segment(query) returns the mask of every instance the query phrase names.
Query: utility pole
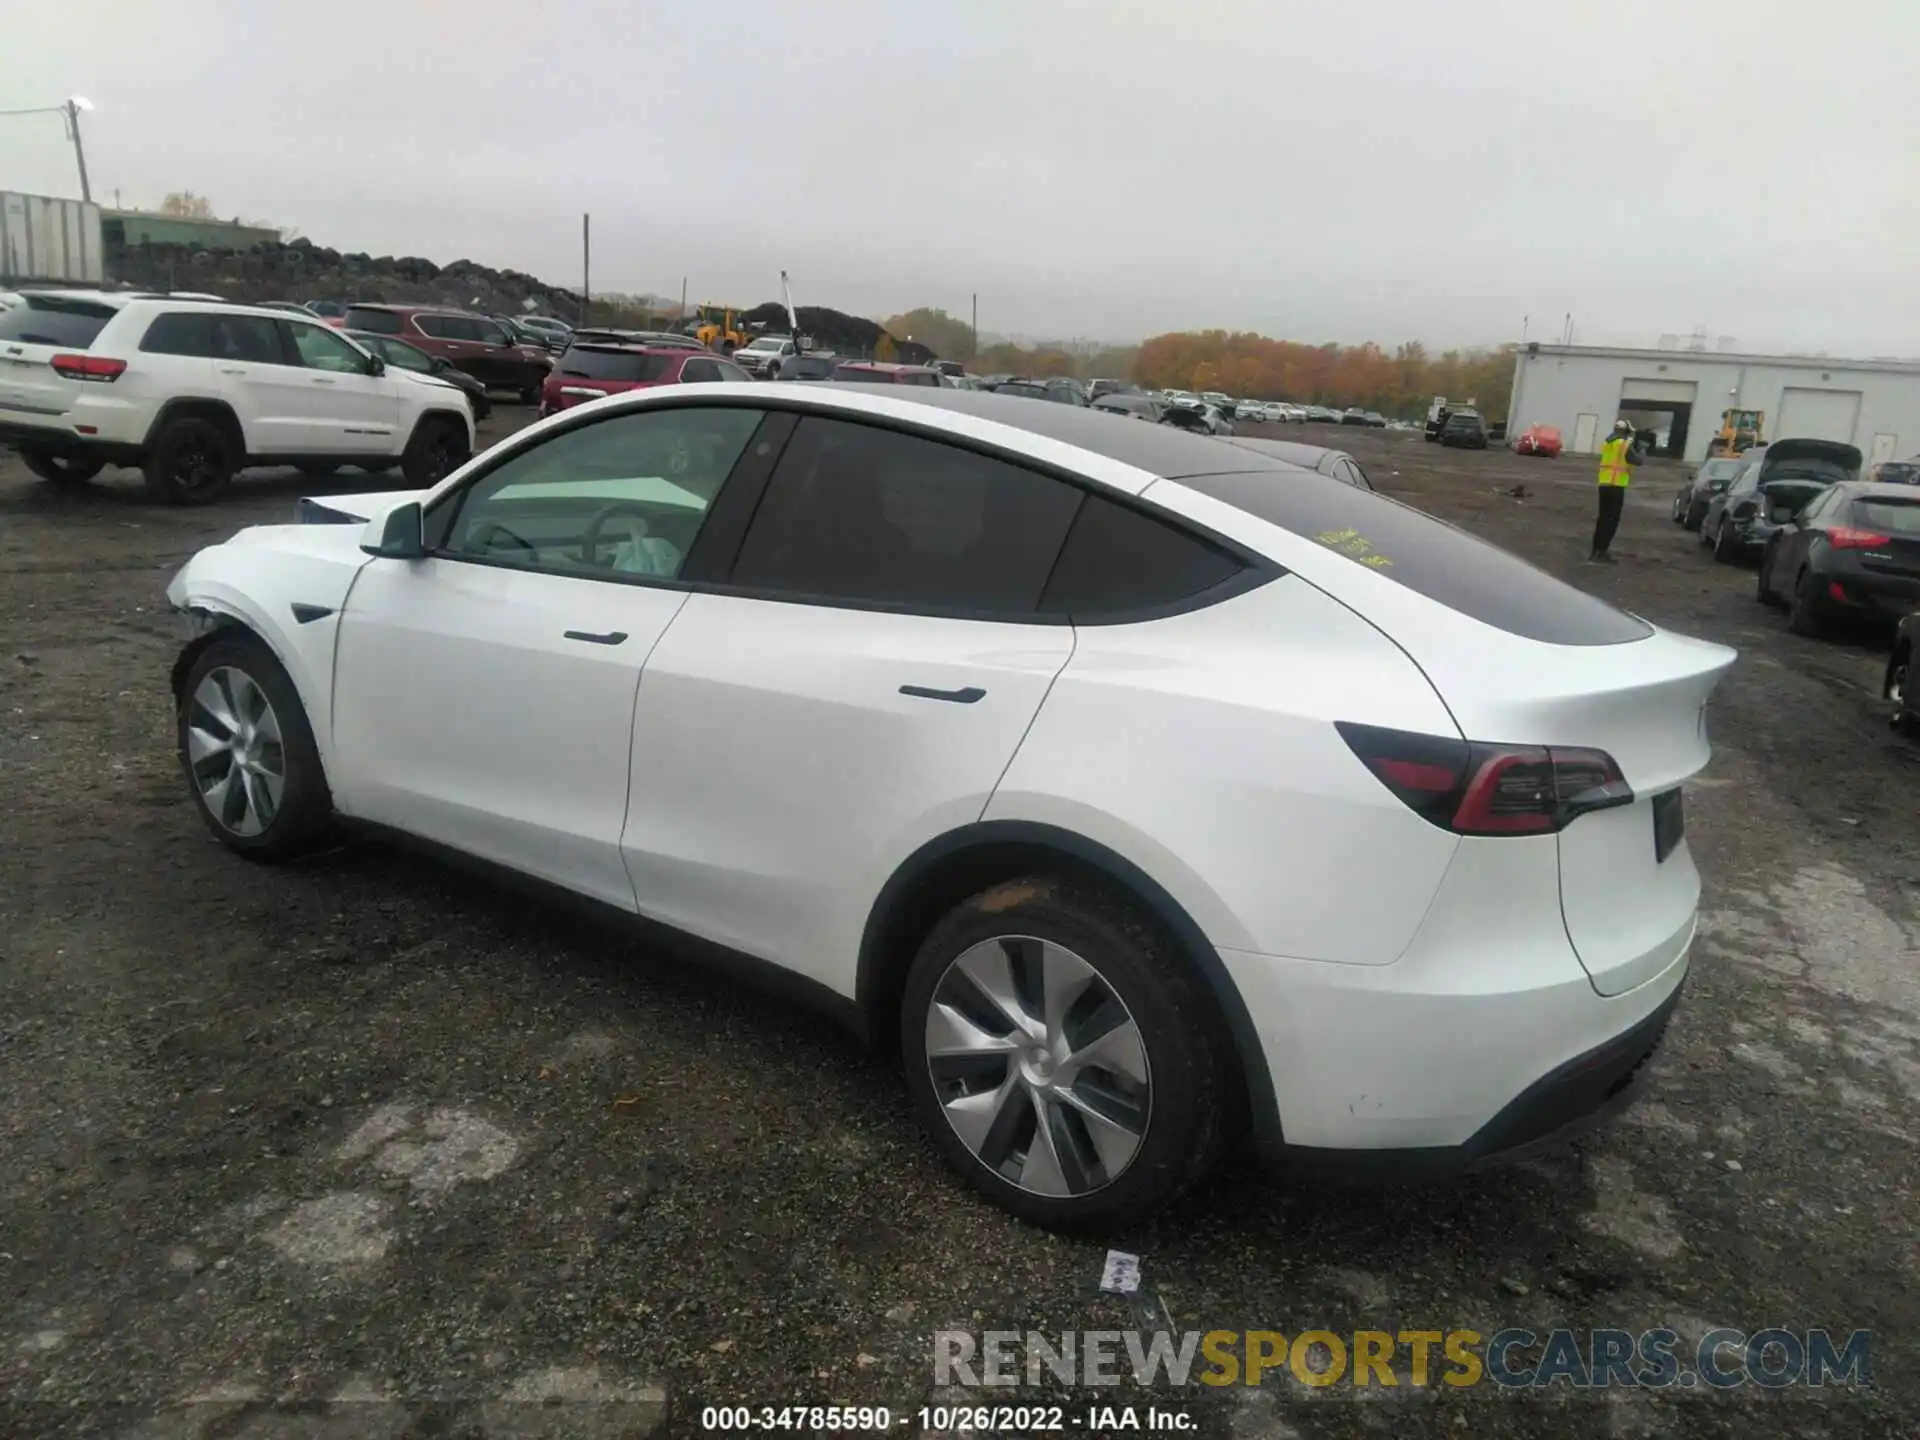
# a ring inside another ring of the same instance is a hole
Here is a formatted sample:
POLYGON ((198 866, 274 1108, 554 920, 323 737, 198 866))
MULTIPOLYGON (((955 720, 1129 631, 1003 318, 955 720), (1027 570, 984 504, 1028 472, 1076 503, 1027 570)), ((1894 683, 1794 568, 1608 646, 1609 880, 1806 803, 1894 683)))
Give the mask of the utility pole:
POLYGON ((583 246, 583 282, 580 313, 580 323, 583 328, 589 323, 590 291, 590 214, 583 214, 582 242, 583 246))
POLYGON ((75 95, 56 107, 33 107, 0 111, 0 116, 17 116, 58 113, 62 116, 75 150, 83 201, 90 203, 92 198, 78 117, 80 113, 94 108, 91 102, 75 95))
POLYGON ((91 193, 80 128, 79 117, 83 102, 76 97, 68 100, 62 108, 65 115, 75 152, 82 192, 83 202, 91 202, 91 193))

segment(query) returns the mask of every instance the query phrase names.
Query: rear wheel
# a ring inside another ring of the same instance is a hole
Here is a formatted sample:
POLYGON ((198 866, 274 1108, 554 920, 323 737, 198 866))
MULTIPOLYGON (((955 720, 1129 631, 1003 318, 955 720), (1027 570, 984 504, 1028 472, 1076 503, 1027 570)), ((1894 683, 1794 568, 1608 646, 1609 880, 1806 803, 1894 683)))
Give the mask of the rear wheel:
POLYGON ((31 473, 43 480, 61 486, 78 486, 93 480, 105 466, 103 461, 55 454, 50 452, 24 448, 20 453, 23 462, 31 473))
POLYGON ((1237 1112, 1237 1081, 1229 1069, 1233 1047, 1197 974, 1126 902, 1101 889, 1046 875, 1006 883, 964 902, 934 926, 911 965, 901 1006, 902 1046, 907 1079, 922 1124, 950 1164, 1002 1208, 1041 1225, 1092 1229, 1134 1223, 1162 1207, 1204 1174, 1219 1154, 1237 1112))
POLYGON ((177 708, 177 734, 180 759, 202 819, 222 844, 251 859, 274 860, 300 852, 326 832, 332 817, 331 798, 308 720, 293 684, 269 649, 249 632, 235 630, 214 640, 195 658, 180 689, 177 708))
POLYGON ((1797 579, 1793 589, 1788 617, 1789 628, 1793 633, 1811 638, 1817 638, 1825 632, 1825 620, 1819 609, 1818 580, 1811 572, 1803 571, 1797 579))
POLYGON ((212 503, 227 492, 243 459, 232 437, 219 425, 207 419, 191 416, 170 421, 154 439, 142 470, 147 489, 158 498, 172 504, 193 505, 212 503))

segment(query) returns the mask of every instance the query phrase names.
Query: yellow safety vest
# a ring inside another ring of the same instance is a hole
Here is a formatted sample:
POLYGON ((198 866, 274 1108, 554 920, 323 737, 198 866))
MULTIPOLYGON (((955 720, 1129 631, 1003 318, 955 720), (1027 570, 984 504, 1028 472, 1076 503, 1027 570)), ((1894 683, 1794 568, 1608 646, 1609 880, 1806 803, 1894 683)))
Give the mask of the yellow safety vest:
POLYGON ((1598 474, 1598 485, 1625 487, 1630 483, 1632 469, 1628 457, 1632 441, 1627 438, 1617 438, 1606 441, 1601 452, 1601 462, 1598 474))

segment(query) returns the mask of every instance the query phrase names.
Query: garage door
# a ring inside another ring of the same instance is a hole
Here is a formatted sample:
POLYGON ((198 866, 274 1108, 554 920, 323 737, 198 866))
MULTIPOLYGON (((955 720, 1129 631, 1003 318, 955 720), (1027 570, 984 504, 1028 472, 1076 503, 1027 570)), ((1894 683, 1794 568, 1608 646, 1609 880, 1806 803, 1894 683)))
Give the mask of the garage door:
POLYGON ((1621 397, 1623 405, 1632 402, 1653 402, 1691 404, 1696 398, 1697 384, 1693 382, 1651 379, 1628 378, 1623 381, 1621 397))
POLYGON ((1862 398, 1860 392, 1789 387, 1783 391, 1781 410, 1778 422, 1768 426, 1768 439, 1814 438, 1853 443, 1862 398))

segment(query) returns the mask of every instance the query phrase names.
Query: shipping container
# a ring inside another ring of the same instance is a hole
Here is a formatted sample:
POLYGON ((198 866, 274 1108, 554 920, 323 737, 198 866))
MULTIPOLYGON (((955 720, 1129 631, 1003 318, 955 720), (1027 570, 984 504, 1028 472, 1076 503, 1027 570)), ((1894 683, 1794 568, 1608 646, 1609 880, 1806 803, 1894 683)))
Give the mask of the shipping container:
POLYGON ((99 285, 105 282, 100 207, 89 202, 0 191, 0 284, 44 284, 99 285))

